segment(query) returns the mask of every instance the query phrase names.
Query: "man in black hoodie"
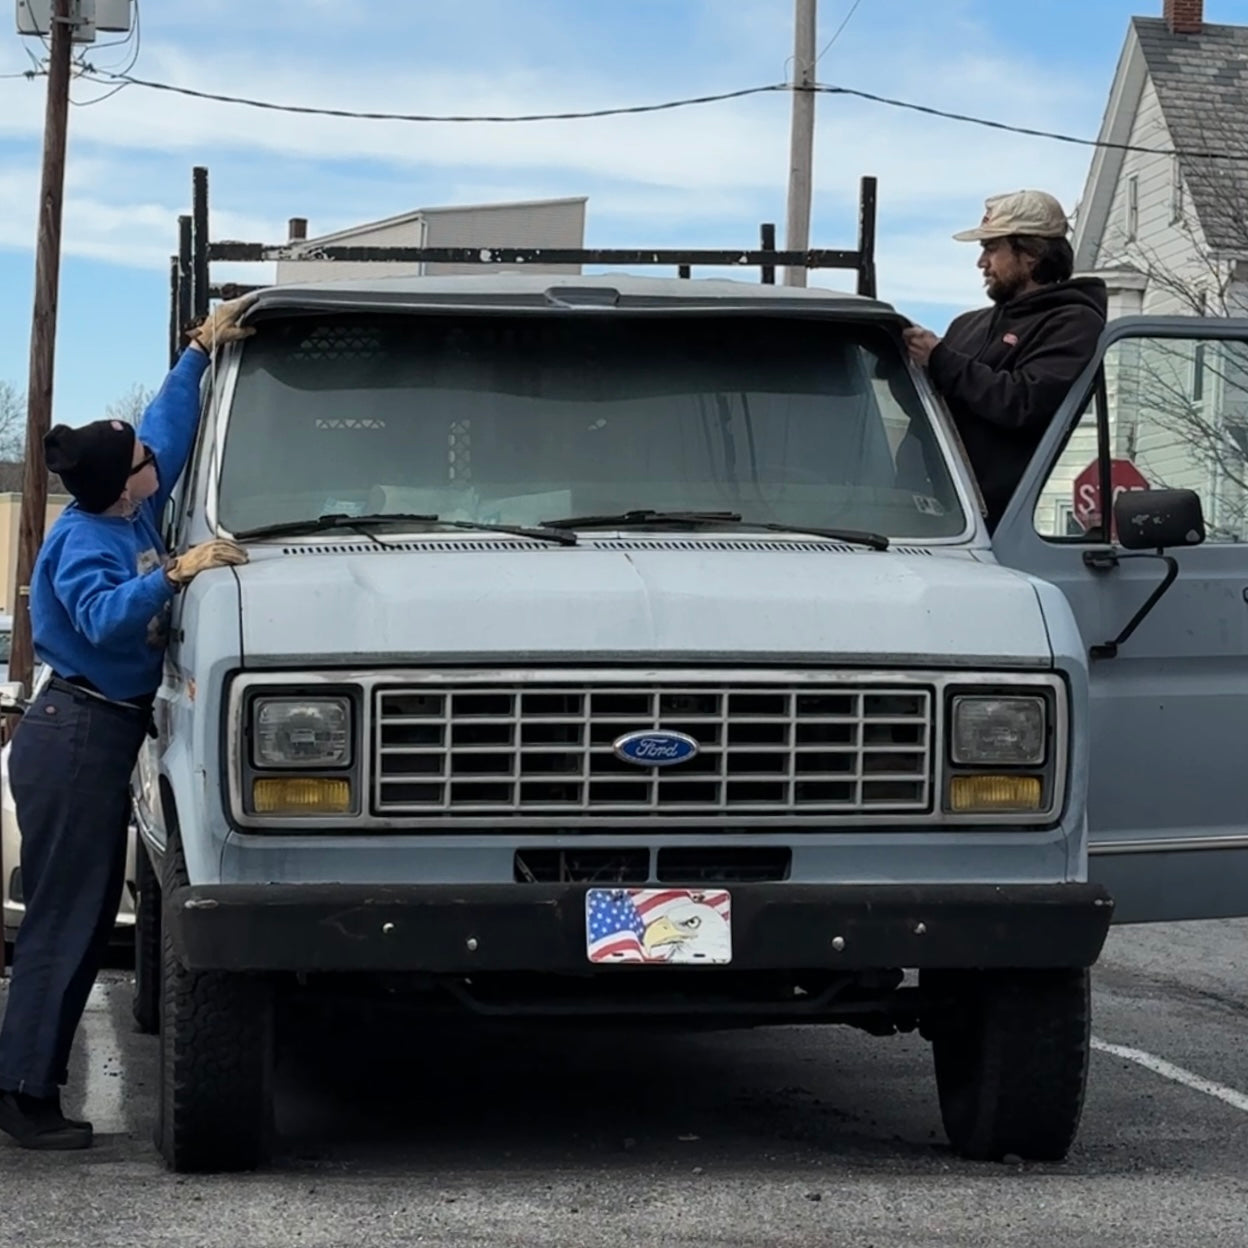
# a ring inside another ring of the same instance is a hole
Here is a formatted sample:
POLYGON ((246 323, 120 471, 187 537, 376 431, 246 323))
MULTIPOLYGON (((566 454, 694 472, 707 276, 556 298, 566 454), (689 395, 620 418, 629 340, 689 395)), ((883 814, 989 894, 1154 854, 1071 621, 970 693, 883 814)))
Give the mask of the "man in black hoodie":
POLYGON ((1058 201, 1042 191, 1026 190, 989 198, 979 227, 953 235, 959 241, 980 241, 982 250, 978 263, 992 307, 965 313, 951 323, 943 339, 917 326, 904 331, 911 359, 927 369, 931 381, 950 409, 985 501, 989 530, 996 526, 1048 426, 1075 379, 1092 359, 1107 317, 1107 288, 1101 278, 1073 278, 1073 253, 1066 237, 1070 226, 1058 201))

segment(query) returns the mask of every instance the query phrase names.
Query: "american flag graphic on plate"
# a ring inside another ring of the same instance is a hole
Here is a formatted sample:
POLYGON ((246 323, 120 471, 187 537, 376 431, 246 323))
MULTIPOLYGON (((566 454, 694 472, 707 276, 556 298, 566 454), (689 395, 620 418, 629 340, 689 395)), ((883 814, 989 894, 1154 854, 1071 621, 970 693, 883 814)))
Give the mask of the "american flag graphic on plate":
POLYGON ((595 888, 588 890, 586 903, 587 949, 589 962, 684 965, 726 965, 732 960, 730 893, 721 889, 595 888))

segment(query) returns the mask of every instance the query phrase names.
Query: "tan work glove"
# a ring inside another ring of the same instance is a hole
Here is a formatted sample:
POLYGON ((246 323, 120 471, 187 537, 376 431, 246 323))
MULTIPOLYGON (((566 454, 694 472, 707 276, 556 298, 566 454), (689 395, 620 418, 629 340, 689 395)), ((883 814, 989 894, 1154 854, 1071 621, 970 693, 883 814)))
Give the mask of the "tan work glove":
POLYGON ((241 317, 255 301, 256 297, 254 293, 236 299, 218 304, 199 326, 189 332, 189 337, 211 355, 218 346, 254 335, 255 327, 239 327, 238 322, 241 317))
POLYGON ((214 539, 191 548, 183 554, 173 559, 166 565, 165 572, 169 581, 176 586, 184 586, 201 573, 207 570, 248 563, 247 551, 235 542, 224 539, 214 539))

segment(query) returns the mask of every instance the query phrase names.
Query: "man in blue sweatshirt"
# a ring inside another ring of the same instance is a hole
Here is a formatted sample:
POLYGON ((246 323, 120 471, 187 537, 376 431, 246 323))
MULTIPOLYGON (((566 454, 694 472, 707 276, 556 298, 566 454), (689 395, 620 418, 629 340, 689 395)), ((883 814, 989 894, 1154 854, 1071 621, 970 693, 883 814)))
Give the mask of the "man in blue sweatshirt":
POLYGON ((247 302, 222 303, 198 329, 135 430, 123 422, 103 420, 77 428, 58 425, 45 438, 46 459, 75 500, 51 527, 36 562, 29 595, 35 656, 53 673, 25 712, 13 739, 8 771, 22 840, 21 865, 27 907, 15 946, 10 989, 0 1037, 0 1128, 26 1149, 78 1149, 92 1144, 92 1126, 63 1117, 58 1089, 66 1082, 71 1045, 104 952, 121 897, 130 813, 129 786, 160 679, 172 595, 202 572, 247 561, 245 552, 234 543, 215 539, 169 559, 160 538, 161 514, 190 454, 198 425, 200 381, 217 346, 255 333, 238 325, 247 302))

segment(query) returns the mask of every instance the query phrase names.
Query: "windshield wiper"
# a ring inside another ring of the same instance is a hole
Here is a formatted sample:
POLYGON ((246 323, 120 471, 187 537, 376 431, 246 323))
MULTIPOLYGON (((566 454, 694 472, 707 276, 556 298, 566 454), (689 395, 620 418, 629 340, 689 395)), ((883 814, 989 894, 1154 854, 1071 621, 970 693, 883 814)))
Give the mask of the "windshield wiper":
POLYGON ((665 511, 644 509, 612 514, 573 516, 540 522, 546 529, 622 528, 643 525, 670 525, 696 527, 705 525, 724 524, 746 529, 814 535, 859 545, 882 551, 889 548, 889 539, 882 534, 845 529, 771 522, 744 521, 741 514, 730 512, 692 511, 665 511))
POLYGON ((341 513, 333 513, 303 520, 280 523, 243 530, 233 535, 239 540, 306 535, 338 529, 356 529, 371 537, 370 529, 377 526, 399 524, 454 528, 472 531, 494 531, 565 545, 576 545, 578 540, 575 534, 556 528, 518 526, 505 524, 444 519, 434 514, 382 513, 354 516, 341 513))

